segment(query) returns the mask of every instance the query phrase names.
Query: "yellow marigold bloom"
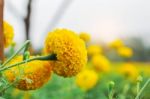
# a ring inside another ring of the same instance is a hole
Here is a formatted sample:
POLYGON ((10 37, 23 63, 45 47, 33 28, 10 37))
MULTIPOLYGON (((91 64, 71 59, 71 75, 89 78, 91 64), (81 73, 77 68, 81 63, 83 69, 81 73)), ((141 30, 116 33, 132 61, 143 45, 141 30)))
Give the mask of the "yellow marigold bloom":
POLYGON ((87 62, 87 53, 85 44, 83 40, 79 38, 79 36, 75 34, 76 33, 70 30, 64 29, 57 29, 52 32, 49 33, 46 39, 45 44, 45 49, 47 54, 53 53, 57 55, 57 61, 54 61, 50 62, 53 67, 53 72, 61 76, 68 77, 74 76, 79 73, 86 64, 87 62))
POLYGON ((91 56, 102 53, 102 50, 100 46, 98 45, 90 45, 87 49, 88 55, 91 56))
POLYGON ((120 39, 118 39, 110 43, 110 47, 113 48, 117 49, 124 46, 124 44, 122 40, 120 39))
POLYGON ((90 70, 86 69, 84 70, 78 74, 76 78, 76 82, 77 86, 78 86, 82 89, 84 90, 88 90, 92 88, 97 84, 98 80, 98 75, 94 70, 90 70))
POLYGON ((131 48, 127 47, 122 47, 118 49, 118 53, 120 56, 129 58, 133 56, 133 52, 131 48))
POLYGON ((12 44, 14 35, 14 31, 12 26, 6 22, 4 20, 4 44, 5 48, 6 48, 10 45, 12 44))
POLYGON ((91 38, 89 34, 82 32, 81 32, 79 36, 80 36, 80 38, 86 42, 89 42, 91 38))
POLYGON ((138 70, 133 64, 129 63, 124 63, 126 64, 122 64, 124 65, 119 68, 119 72, 125 76, 127 78, 134 80, 136 80, 138 76, 138 70))
MULTIPOLYGON (((39 88, 45 84, 49 79, 51 75, 51 70, 52 70, 50 65, 49 62, 44 61, 40 61, 36 60, 36 61, 29 62, 22 65, 20 65, 16 67, 11 68, 5 71, 4 73, 9 82, 14 82, 17 78, 18 80, 16 85, 15 83, 15 87, 21 90, 34 90, 39 88)), ((10 62, 10 64, 14 64, 18 62, 21 62, 23 58, 23 56, 19 56, 15 58, 10 62)))
POLYGON ((94 55, 92 58, 92 62, 94 67, 96 71, 101 72, 109 72, 110 70, 110 62, 105 56, 101 55, 94 55))

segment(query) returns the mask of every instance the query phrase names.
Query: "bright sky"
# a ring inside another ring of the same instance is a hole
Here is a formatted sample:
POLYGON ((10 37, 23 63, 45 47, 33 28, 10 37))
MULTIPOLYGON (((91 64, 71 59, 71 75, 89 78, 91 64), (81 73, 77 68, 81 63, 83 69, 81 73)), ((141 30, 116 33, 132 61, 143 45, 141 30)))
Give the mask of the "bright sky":
MULTIPOLYGON (((128 36, 134 36, 144 38, 145 41, 150 43, 150 38, 149 40, 150 32, 150 12, 149 14, 150 6, 150 0, 73 0, 73 1, 68 8, 59 22, 59 23, 56 27, 62 28, 66 28, 71 29, 77 32, 81 32, 83 31, 91 34, 93 40, 98 41, 102 41, 107 42, 111 41, 116 38, 120 37, 124 38, 128 36)), ((31 37, 34 47, 41 47, 44 41, 44 39, 46 35, 45 31, 49 30, 49 25, 52 20, 52 19, 61 3, 65 1, 63 0, 33 0, 33 11, 31 20, 32 24, 31 31, 31 37)), ((5 7, 5 20, 12 24, 14 26, 16 35, 15 36, 15 41, 19 44, 23 43, 24 41, 24 28, 22 18, 21 16, 25 16, 26 14, 25 10, 26 8, 26 2, 29 0, 6 0, 5 7), (13 13, 11 9, 9 1, 11 4, 16 9, 19 14, 19 17, 18 15, 13 13)))

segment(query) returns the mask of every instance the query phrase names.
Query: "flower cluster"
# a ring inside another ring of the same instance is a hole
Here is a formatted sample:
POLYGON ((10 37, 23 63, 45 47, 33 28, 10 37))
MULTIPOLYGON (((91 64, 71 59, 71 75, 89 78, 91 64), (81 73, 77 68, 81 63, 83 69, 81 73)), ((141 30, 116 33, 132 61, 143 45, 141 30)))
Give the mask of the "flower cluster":
MULTIPOLYGON (((127 42, 122 41, 124 40, 118 39, 105 46, 105 42, 90 42, 90 36, 88 33, 84 32, 77 33, 71 30, 65 29, 55 29, 54 31, 50 31, 47 35, 45 39, 44 45, 42 49, 41 55, 36 56, 30 55, 29 47, 30 41, 28 40, 24 43, 22 47, 19 49, 10 57, 1 64, 0 65, 0 70, 2 79, 0 79, 0 83, 2 91, 0 89, 0 94, 10 87, 6 85, 14 85, 15 91, 11 93, 14 97, 19 96, 20 92, 26 92, 30 90, 35 90, 43 86, 52 78, 51 83, 46 85, 49 87, 44 87, 41 92, 48 94, 48 98, 52 93, 51 98, 54 96, 62 97, 57 94, 61 93, 63 97, 63 95, 69 91, 72 92, 74 91, 73 95, 81 95, 76 98, 89 98, 94 99, 98 97, 102 98, 106 98, 105 91, 108 97, 108 98, 112 99, 116 97, 121 98, 127 98, 130 93, 134 96, 143 90, 143 86, 146 88, 143 84, 150 74, 149 67, 144 65, 149 65, 149 63, 145 64, 137 62, 133 62, 132 60, 137 59, 135 55, 132 59, 133 53, 137 53, 135 48, 127 42), (24 49, 25 49, 22 55, 17 55, 24 49), (70 80, 65 85, 67 76, 70 80), (10 82, 5 85, 5 81, 10 82), (6 78, 2 83, 3 77, 6 78)), ((12 26, 5 22, 4 23, 5 44, 5 48, 11 45, 10 49, 13 49, 15 46, 15 42, 13 45, 13 35, 14 35, 12 26)), ((23 98, 29 98, 37 95, 26 94, 23 98)), ((72 98, 69 93, 68 97, 72 98)), ((149 84, 146 82, 147 86, 149 84)), ((44 94, 44 99, 46 97, 44 94)), ((150 82, 150 79, 147 81, 150 82)), ((38 93, 36 90, 36 94, 38 93)), ((146 99, 148 98, 142 97, 146 99)))
MULTIPOLYGON (((4 71, 5 76, 8 80, 9 82, 13 83, 15 82, 14 86, 19 89, 24 90, 33 90, 37 89, 41 87, 50 79, 52 71, 60 76, 67 77, 71 77, 77 75, 83 68, 86 64, 87 60, 87 54, 85 42, 74 32, 70 30, 64 29, 56 29, 55 31, 49 32, 46 38, 45 43, 43 50, 45 56, 41 56, 40 59, 29 62, 23 63, 22 64, 11 68, 4 71), (52 57, 54 60, 49 59, 49 57, 52 57), (42 61, 43 59, 48 60, 46 61, 42 61), (54 58, 55 56, 55 60, 54 58)), ((33 59, 37 57, 35 56, 30 56, 28 52, 25 52, 23 56, 17 56, 10 61, 8 65, 11 65, 19 63, 23 61, 33 59)), ((9 24, 5 23, 5 31, 7 43, 6 45, 8 46, 10 44, 13 37, 13 30, 11 26, 9 24)), ((7 65, 6 67, 3 68, 7 68, 7 65)))
POLYGON ((124 58, 129 58, 133 56, 133 50, 129 47, 124 44, 122 40, 118 39, 114 41, 109 44, 111 46, 109 47, 115 49, 120 56, 124 58))

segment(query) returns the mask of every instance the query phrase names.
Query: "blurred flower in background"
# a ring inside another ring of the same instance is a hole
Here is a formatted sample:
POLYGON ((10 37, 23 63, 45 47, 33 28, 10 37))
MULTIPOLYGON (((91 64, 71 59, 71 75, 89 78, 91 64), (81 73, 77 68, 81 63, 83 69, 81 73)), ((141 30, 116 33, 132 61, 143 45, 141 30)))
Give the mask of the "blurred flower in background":
POLYGON ((110 62, 105 56, 101 55, 94 55, 92 58, 92 64, 96 71, 101 72, 106 72, 110 71, 110 62))
POLYGON ((109 46, 112 48, 118 49, 119 48, 124 46, 124 44, 122 40, 121 39, 117 39, 115 40, 112 42, 111 42, 109 46))
POLYGON ((88 45, 87 51, 89 56, 98 55, 96 54, 101 54, 102 52, 102 50, 100 46, 98 45, 90 45, 89 47, 88 45))
POLYGON ((86 43, 90 41, 91 39, 90 35, 87 33, 83 32, 82 31, 79 35, 81 39, 85 41, 86 43))
POLYGON ((6 48, 13 43, 14 34, 14 30, 12 26, 8 23, 7 23, 5 20, 3 25, 4 27, 4 44, 5 48, 6 48))
POLYGON ((120 73, 124 75, 124 77, 127 77, 125 78, 130 79, 136 81, 136 80, 139 75, 138 70, 135 66, 134 64, 130 63, 126 63, 122 64, 122 65, 119 70, 120 73))
POLYGON ((97 73, 93 70, 86 69, 82 71, 77 75, 76 79, 76 83, 80 88, 84 90, 88 90, 92 88, 97 84, 98 78, 99 78, 97 73))
POLYGON ((120 56, 129 58, 133 56, 133 52, 131 48, 127 47, 121 47, 117 50, 118 52, 118 53, 120 56))

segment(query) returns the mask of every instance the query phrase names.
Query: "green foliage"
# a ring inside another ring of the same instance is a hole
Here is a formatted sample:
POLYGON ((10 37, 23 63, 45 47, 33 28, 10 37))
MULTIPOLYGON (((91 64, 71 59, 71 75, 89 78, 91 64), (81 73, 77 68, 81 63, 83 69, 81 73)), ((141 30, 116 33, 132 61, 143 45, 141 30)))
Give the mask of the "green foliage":
POLYGON ((36 99, 39 97, 41 98, 39 99, 50 99, 48 98, 55 99, 59 99, 61 96, 61 99, 82 99, 83 94, 84 96, 83 92, 84 91, 82 91, 76 86, 74 82, 74 78, 68 78, 58 77, 57 75, 53 75, 53 76, 47 85, 46 85, 42 88, 38 90, 33 93, 33 98, 36 99))
MULTIPOLYGON (((43 87, 37 90, 33 91, 29 91, 30 95, 30 99, 108 99, 109 90, 108 89, 108 84, 110 81, 114 81, 115 82, 114 89, 113 99, 134 99, 137 93, 136 92, 136 81, 131 81, 126 79, 120 75, 119 75, 115 73, 109 73, 111 74, 107 74, 101 75, 100 79, 95 87, 90 90, 86 91, 81 90, 75 83, 75 78, 66 78, 60 77, 54 74, 53 75, 50 81, 43 87)), ((149 91, 150 85, 148 85, 142 94, 140 99, 150 99, 150 93, 149 95, 150 89, 149 91)), ((15 89, 12 88, 6 93, 4 98, 8 99, 12 99, 13 95, 13 94, 10 93, 15 89)), ((24 92, 21 91, 16 97, 16 99, 24 99, 24 92)), ((141 86, 143 86, 148 78, 144 77, 143 76, 143 81, 141 82, 141 86)))

